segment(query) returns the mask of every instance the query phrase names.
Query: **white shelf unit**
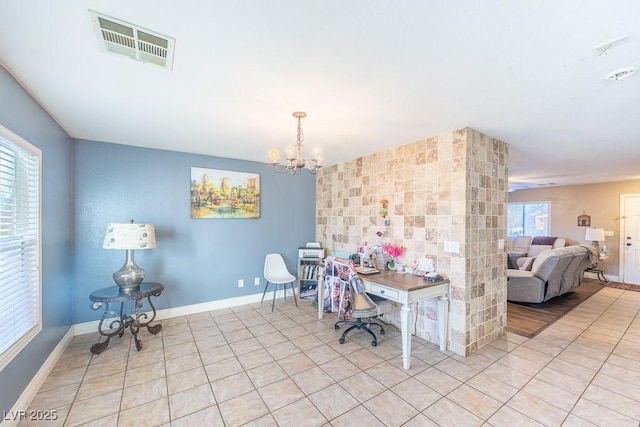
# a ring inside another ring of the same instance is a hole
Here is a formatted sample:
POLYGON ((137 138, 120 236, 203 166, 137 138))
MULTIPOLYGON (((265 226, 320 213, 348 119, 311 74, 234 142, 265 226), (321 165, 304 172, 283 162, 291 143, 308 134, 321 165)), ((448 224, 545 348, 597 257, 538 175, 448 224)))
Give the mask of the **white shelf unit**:
POLYGON ((317 293, 318 282, 322 273, 321 269, 323 269, 322 258, 318 257, 300 257, 298 260, 298 294, 300 298, 313 298, 317 293))

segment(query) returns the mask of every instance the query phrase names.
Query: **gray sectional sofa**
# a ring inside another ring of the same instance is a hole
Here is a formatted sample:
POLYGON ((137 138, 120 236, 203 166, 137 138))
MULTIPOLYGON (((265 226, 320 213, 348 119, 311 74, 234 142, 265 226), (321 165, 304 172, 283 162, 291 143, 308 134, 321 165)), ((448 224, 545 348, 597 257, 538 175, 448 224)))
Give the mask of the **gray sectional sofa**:
POLYGON ((507 300, 516 302, 539 303, 568 292, 580 285, 584 276, 584 270, 597 261, 597 251, 594 247, 576 245, 554 249, 547 249, 540 253, 532 263, 530 271, 524 270, 508 269, 507 300))

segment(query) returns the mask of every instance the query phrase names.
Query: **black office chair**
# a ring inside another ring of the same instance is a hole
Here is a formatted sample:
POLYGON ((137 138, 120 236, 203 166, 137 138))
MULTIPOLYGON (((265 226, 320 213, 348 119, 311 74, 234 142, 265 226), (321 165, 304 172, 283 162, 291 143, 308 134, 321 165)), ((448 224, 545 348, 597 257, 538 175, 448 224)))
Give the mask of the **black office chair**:
POLYGON ((380 328, 380 334, 385 335, 384 326, 373 319, 380 316, 389 310, 391 305, 388 301, 383 300, 378 303, 374 302, 370 296, 365 292, 364 287, 355 270, 353 263, 346 260, 343 262, 334 260, 338 267, 333 269, 336 271, 342 269, 343 277, 345 273, 345 265, 348 266, 348 278, 342 277, 340 283, 340 292, 339 319, 334 325, 335 330, 339 330, 341 324, 345 324, 352 325, 344 331, 339 339, 340 344, 344 344, 347 334, 355 329, 364 330, 372 336, 371 346, 377 346, 377 337, 371 328, 373 324, 380 328))

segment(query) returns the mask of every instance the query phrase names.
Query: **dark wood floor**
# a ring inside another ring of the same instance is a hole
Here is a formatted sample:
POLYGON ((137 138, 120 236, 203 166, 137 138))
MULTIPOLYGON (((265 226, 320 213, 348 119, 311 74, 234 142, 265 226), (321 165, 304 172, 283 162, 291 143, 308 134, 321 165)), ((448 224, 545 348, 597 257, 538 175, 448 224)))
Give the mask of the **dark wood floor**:
POLYGON ((599 281, 590 279, 585 279, 581 285, 572 292, 560 296, 539 304, 527 304, 508 302, 507 307, 507 331, 530 338, 535 336, 558 319, 585 300, 603 288, 599 281))

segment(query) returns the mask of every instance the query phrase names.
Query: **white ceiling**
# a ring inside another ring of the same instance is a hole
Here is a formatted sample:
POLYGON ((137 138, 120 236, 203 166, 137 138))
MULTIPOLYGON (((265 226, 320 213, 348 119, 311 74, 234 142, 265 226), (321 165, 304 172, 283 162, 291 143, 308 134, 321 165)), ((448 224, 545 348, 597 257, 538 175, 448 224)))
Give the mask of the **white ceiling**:
POLYGON ((510 143, 510 180, 513 185, 560 185, 638 179, 640 152, 640 72, 624 81, 605 81, 606 74, 624 67, 640 65, 640 2, 636 0, 609 1, 557 0, 528 1, 498 0, 389 1, 385 0, 125 0, 1 0, 0 5, 0 63, 11 72, 72 137, 76 138, 266 162, 269 150, 294 144, 296 135, 293 111, 304 111, 305 155, 320 147, 325 164, 330 165, 465 126, 510 143), (90 23, 88 8, 176 38, 174 67, 171 71, 101 51, 90 23), (598 56, 593 47, 626 35, 630 40, 598 56))

